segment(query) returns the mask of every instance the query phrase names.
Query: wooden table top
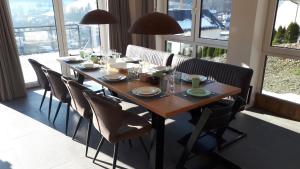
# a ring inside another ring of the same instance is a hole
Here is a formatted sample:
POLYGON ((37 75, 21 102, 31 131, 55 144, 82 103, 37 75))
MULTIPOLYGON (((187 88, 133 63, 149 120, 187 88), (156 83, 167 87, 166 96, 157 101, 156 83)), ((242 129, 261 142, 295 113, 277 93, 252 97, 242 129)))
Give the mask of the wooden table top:
MULTIPOLYGON (((146 99, 135 96, 131 93, 131 90, 137 87, 148 86, 153 86, 152 84, 144 82, 137 80, 133 81, 111 82, 102 81, 101 77, 106 74, 107 74, 105 70, 101 69, 96 71, 83 71, 77 68, 75 64, 69 64, 61 60, 59 60, 60 63, 65 65, 75 70, 79 73, 87 78, 95 81, 105 86, 111 90, 145 108, 165 118, 168 118, 190 110, 206 105, 219 100, 226 97, 238 94, 241 92, 240 88, 235 87, 217 82, 209 83, 201 86, 201 87, 217 94, 207 98, 203 98, 196 101, 192 101, 175 95, 174 94, 169 96, 163 97, 158 97, 154 99, 146 99)), ((182 83, 175 86, 175 94, 186 91, 187 89, 191 88, 191 84, 186 83, 182 83)))

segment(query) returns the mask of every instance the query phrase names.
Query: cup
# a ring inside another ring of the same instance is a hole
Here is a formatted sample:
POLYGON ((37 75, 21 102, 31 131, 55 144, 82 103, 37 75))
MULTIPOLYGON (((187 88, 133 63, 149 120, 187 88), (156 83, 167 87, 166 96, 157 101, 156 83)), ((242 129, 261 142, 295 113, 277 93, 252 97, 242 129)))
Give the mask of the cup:
POLYGON ((200 84, 200 79, 198 77, 194 77, 193 79, 192 77, 192 88, 199 88, 200 84))
POLYGON ((85 57, 85 51, 80 51, 80 57, 84 59, 85 57))

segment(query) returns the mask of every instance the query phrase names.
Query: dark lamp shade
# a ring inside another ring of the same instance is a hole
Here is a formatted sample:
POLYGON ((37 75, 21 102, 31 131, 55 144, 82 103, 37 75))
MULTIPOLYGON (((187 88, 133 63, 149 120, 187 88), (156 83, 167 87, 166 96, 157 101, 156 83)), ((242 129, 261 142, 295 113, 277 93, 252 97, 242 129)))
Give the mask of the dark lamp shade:
POLYGON ((97 9, 92 11, 91 11, 86 14, 82 19, 80 22, 80 24, 113 24, 117 23, 117 19, 110 13, 104 10, 97 9))
POLYGON ((140 18, 130 27, 129 32, 130 33, 140 34, 155 35, 162 35, 179 34, 184 32, 180 26, 173 18, 166 14, 157 12, 153 12, 153 13, 148 14, 140 18))

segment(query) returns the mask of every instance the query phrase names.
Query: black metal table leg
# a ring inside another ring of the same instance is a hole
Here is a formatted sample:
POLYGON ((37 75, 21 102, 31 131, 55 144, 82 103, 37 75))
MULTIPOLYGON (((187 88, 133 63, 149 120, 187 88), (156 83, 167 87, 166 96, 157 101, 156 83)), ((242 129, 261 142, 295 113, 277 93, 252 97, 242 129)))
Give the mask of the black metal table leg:
POLYGON ((164 142, 165 118, 158 115, 154 113, 152 113, 152 124, 155 131, 154 136, 152 139, 156 139, 155 140, 153 147, 151 148, 150 155, 150 168, 153 169, 163 169, 164 155, 164 142))
POLYGON ((197 140, 199 136, 204 128, 207 121, 208 120, 211 113, 211 111, 207 110, 209 111, 204 111, 201 116, 201 117, 198 122, 188 141, 186 146, 185 147, 183 152, 176 166, 176 169, 183 169, 184 167, 184 165, 189 156, 189 155, 197 140))
POLYGON ((81 84, 83 84, 83 83, 85 79, 85 78, 82 74, 78 73, 78 78, 77 82, 81 84))

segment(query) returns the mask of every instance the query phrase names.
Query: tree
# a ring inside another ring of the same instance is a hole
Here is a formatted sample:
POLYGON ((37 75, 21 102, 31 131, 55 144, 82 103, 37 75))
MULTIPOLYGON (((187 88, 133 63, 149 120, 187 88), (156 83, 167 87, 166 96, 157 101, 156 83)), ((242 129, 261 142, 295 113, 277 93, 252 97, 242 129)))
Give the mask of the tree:
POLYGON ((298 39, 300 31, 299 29, 300 29, 299 25, 295 22, 291 22, 293 23, 290 23, 287 29, 285 34, 285 38, 288 44, 289 43, 296 43, 298 39))
POLYGON ((284 43, 286 34, 286 30, 285 27, 279 26, 278 30, 276 32, 275 30, 275 35, 273 40, 273 44, 280 44, 284 43))

